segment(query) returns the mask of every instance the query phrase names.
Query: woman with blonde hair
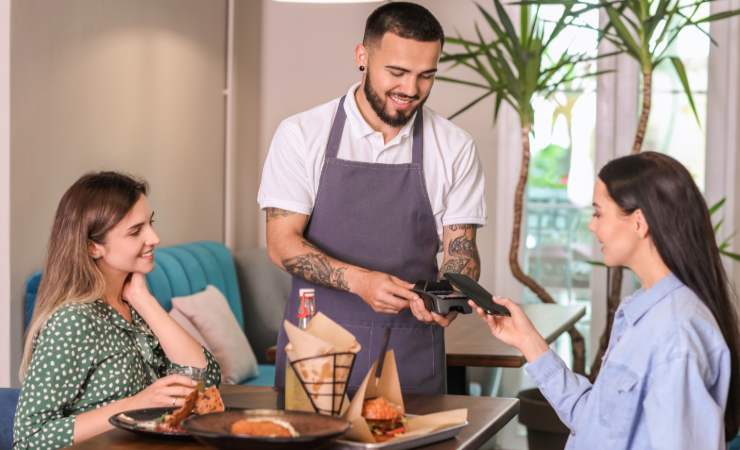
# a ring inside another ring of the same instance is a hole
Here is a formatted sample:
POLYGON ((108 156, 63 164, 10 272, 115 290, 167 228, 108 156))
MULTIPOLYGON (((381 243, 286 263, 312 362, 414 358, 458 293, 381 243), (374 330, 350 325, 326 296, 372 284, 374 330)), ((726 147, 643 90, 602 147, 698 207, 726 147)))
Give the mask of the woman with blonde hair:
POLYGON ((121 411, 154 407, 178 407, 196 384, 190 377, 166 374, 181 367, 192 367, 204 372, 205 385, 220 384, 220 369, 213 356, 171 319, 148 290, 144 276, 154 268, 153 253, 160 241, 153 227, 153 213, 148 201, 146 183, 116 172, 100 172, 83 176, 69 188, 62 198, 57 209, 48 246, 48 254, 33 316, 27 335, 20 374, 23 383, 15 419, 13 449, 51 449, 70 446, 111 428, 107 418, 121 411))

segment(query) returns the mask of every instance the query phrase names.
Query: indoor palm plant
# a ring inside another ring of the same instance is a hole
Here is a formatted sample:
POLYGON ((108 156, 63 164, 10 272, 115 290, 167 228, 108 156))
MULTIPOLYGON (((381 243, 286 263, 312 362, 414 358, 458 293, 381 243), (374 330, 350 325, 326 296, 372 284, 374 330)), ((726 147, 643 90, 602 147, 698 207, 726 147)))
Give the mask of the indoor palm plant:
MULTIPOLYGON (((474 78, 456 78, 449 76, 437 76, 439 80, 477 88, 484 92, 458 110, 452 117, 463 113, 486 98, 493 97, 493 118, 495 122, 504 101, 520 116, 521 158, 518 180, 513 201, 514 206, 513 225, 509 251, 509 265, 513 276, 546 303, 555 303, 554 299, 537 281, 522 270, 519 260, 525 190, 529 174, 531 137, 534 121, 533 100, 539 96, 547 98, 579 77, 596 75, 583 68, 596 57, 585 53, 555 52, 553 42, 576 18, 570 6, 566 6, 555 22, 546 22, 540 18, 540 8, 536 5, 521 4, 517 6, 519 14, 518 30, 500 0, 493 0, 494 11, 490 13, 482 6, 476 5, 490 30, 491 39, 486 39, 476 23, 474 39, 465 39, 460 36, 446 38, 447 48, 452 47, 457 51, 446 51, 440 60, 451 63, 455 67, 465 67, 474 78)), ((528 427, 529 448, 562 448, 568 435, 567 430, 537 388, 520 392, 520 421, 528 427)), ((569 331, 572 345, 574 372, 585 373, 585 342, 579 331, 573 326, 569 331)))
MULTIPOLYGON (((522 229, 525 190, 529 173, 531 133, 534 121, 533 101, 536 96, 548 97, 578 76, 592 76, 597 73, 582 73, 581 67, 596 57, 585 53, 563 52, 555 55, 552 49, 554 41, 577 17, 570 5, 566 5, 556 22, 546 22, 539 17, 540 8, 536 5, 521 4, 517 6, 520 15, 517 28, 500 0, 493 0, 493 13, 476 4, 489 29, 492 39, 486 39, 478 25, 475 25, 475 38, 465 39, 460 36, 446 38, 446 43, 457 51, 445 50, 440 61, 452 63, 452 67, 462 66, 468 69, 473 79, 438 76, 438 80, 479 88, 484 92, 454 113, 452 119, 489 97, 493 97, 493 119, 497 118, 502 104, 506 101, 517 113, 520 120, 521 150, 521 164, 514 200, 513 228, 509 251, 509 264, 513 276, 546 303, 555 303, 554 299, 538 282, 523 271, 519 261, 519 251, 522 229)), ((582 336, 574 327, 569 330, 573 348, 573 369, 578 373, 585 373, 585 344, 582 336)))
MULTIPOLYGON (((713 44, 717 44, 701 25, 724 19, 740 14, 740 10, 730 10, 708 15, 704 14, 712 0, 599 0, 595 1, 573 0, 544 0, 536 3, 562 5, 575 16, 594 8, 603 10, 608 20, 605 26, 598 30, 600 40, 607 40, 618 50, 634 59, 640 67, 642 91, 640 113, 631 151, 632 154, 641 152, 646 132, 651 109, 653 71, 662 64, 670 64, 675 72, 698 123, 699 119, 683 61, 679 55, 673 54, 673 44, 683 30, 694 27, 706 34, 713 44)), ((607 314, 606 327, 600 339, 599 348, 590 371, 591 380, 595 379, 599 372, 602 356, 607 348, 614 316, 620 301, 623 276, 623 268, 613 268, 608 273, 607 314)), ((726 241, 722 250, 727 252, 726 241)))

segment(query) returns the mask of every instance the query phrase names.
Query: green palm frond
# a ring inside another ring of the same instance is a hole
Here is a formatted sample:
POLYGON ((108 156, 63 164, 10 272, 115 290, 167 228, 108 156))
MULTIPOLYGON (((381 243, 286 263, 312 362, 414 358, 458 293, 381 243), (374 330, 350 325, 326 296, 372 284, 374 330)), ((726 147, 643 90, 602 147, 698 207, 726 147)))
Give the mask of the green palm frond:
POLYGON ((702 25, 740 15, 740 9, 730 10, 699 17, 703 7, 716 0, 696 0, 688 2, 683 0, 548 0, 545 3, 561 5, 578 11, 597 7, 603 9, 608 18, 608 22, 599 32, 599 39, 607 40, 617 48, 637 61, 643 74, 650 73, 660 64, 669 61, 680 82, 683 91, 698 123, 699 117, 693 97, 682 59, 678 55, 671 54, 674 42, 683 31, 690 28, 697 29, 707 36, 714 45, 716 43, 702 25))
POLYGON ((557 20, 545 21, 540 17, 539 5, 522 3, 518 5, 519 11, 518 30, 501 0, 492 0, 492 8, 488 9, 477 3, 477 8, 487 29, 483 30, 475 23, 473 38, 453 37, 445 40, 454 49, 445 51, 440 60, 444 63, 451 63, 451 67, 465 67, 472 76, 466 79, 446 75, 437 77, 438 80, 483 89, 484 93, 454 113, 453 118, 490 96, 495 97, 494 116, 495 121, 502 103, 508 103, 519 115, 523 126, 531 127, 534 119, 531 100, 538 95, 547 97, 566 83, 582 76, 595 75, 602 72, 584 73, 575 70, 577 66, 607 55, 597 56, 582 53, 566 52, 551 58, 553 40, 572 24, 581 12, 593 9, 593 5, 576 8, 577 2, 569 2, 557 20), (484 39, 484 34, 493 35, 492 39, 484 39))

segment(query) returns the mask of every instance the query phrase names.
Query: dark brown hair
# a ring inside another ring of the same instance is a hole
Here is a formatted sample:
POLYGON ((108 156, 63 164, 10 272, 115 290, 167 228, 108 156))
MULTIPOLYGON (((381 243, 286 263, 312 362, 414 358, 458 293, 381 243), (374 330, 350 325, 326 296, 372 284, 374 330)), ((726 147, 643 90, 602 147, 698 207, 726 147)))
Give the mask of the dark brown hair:
POLYGON ((390 32, 404 38, 425 42, 438 41, 443 45, 445 39, 442 26, 430 11, 420 5, 408 2, 390 2, 375 9, 367 19, 363 41, 365 46, 382 38, 385 33, 390 32))

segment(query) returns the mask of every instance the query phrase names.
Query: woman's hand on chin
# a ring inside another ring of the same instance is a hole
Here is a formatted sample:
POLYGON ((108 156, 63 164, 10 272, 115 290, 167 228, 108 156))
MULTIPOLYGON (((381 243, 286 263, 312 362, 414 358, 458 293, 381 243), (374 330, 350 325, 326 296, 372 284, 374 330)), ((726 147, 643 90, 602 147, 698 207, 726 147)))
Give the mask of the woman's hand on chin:
POLYGON ((531 362, 549 349, 548 345, 535 328, 529 319, 518 304, 507 298, 498 297, 494 297, 494 301, 499 304, 506 307, 511 313, 510 317, 505 316, 491 315, 488 314, 473 302, 469 300, 469 305, 488 325, 492 335, 502 341, 519 349, 528 361, 531 362))
POLYGON ((134 272, 129 275, 129 276, 123 287, 122 294, 122 298, 128 302, 131 305, 135 307, 142 302, 153 300, 153 297, 149 291, 144 273, 134 272))

